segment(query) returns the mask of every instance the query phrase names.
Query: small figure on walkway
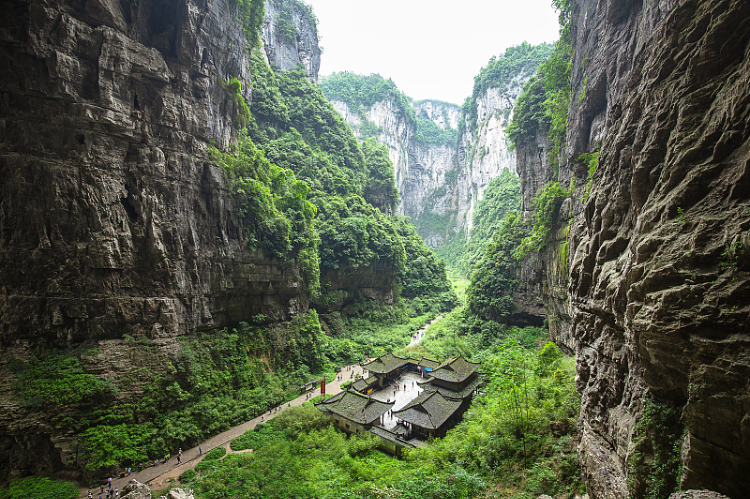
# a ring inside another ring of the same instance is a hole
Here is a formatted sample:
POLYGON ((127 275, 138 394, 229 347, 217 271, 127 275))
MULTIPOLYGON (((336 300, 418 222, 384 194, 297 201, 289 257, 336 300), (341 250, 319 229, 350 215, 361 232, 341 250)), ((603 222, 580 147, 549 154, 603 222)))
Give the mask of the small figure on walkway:
POLYGON ((119 489, 116 488, 115 490, 114 497, 117 498, 119 497, 119 489))
POLYGON ((108 480, 108 487, 111 491, 112 487, 112 477, 109 477, 108 480))
POLYGON ((143 463, 139 463, 139 472, 141 472, 143 468, 143 463))
POLYGON ((93 495, 91 491, 89 490, 87 494, 88 499, 93 499, 93 495))
POLYGON ((177 463, 178 465, 181 464, 181 456, 179 453, 177 456, 177 463))
POLYGON ((199 455, 202 455, 202 448, 200 442, 198 445, 199 453, 199 455))
POLYGON ((128 467, 127 470, 127 475, 130 476, 131 474, 131 467, 128 467))
POLYGON ((104 486, 102 483, 100 486, 100 495, 104 493, 104 486))

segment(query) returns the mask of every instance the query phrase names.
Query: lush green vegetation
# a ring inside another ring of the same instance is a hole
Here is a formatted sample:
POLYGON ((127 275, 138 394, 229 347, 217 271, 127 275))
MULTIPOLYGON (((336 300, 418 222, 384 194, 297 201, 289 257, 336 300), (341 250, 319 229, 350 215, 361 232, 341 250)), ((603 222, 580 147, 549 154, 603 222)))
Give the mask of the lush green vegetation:
POLYGON ((522 260, 531 252, 537 253, 546 247, 549 242, 554 229, 559 224, 558 220, 559 210, 564 200, 570 195, 570 191, 564 188, 557 182, 551 181, 531 200, 534 211, 531 217, 532 226, 531 233, 522 240, 514 253, 514 257, 518 260, 522 260))
POLYGON ((505 217, 513 211, 521 211, 520 182, 519 177, 510 171, 505 169, 502 174, 491 181, 485 191, 482 198, 477 204, 474 212, 472 228, 470 234, 470 239, 466 244, 461 264, 459 268, 463 275, 470 276, 472 270, 479 261, 486 244, 492 240, 493 236, 503 225, 505 217))
POLYGON ((265 4, 264 0, 235 0, 235 5, 237 9, 237 14, 241 19, 243 30, 247 43, 247 48, 251 50, 260 45, 260 33, 263 23, 265 11, 265 4))
POLYGON ((569 497, 582 491, 577 464, 577 455, 569 432, 575 428, 579 400, 573 386, 573 359, 566 359, 552 343, 539 347, 542 331, 534 328, 508 329, 494 323, 492 338, 486 328, 470 325, 462 313, 454 313, 429 328, 430 355, 442 359, 440 352, 450 355, 461 353, 482 361, 488 384, 484 394, 477 397, 462 422, 443 439, 434 440, 431 446, 410 451, 405 460, 396 460, 377 451, 377 441, 368 435, 345 435, 328 425, 328 420, 309 403, 288 409, 268 423, 246 433, 232 443, 232 449, 253 448, 255 452, 231 455, 204 468, 192 484, 200 497, 349 498, 417 497, 438 498, 478 497, 487 490, 502 491, 503 497, 532 498, 543 493, 569 497))
POLYGON ((350 111, 356 113, 361 119, 366 120, 365 112, 378 102, 391 99, 408 124, 416 125, 416 118, 414 110, 408 99, 396 86, 392 80, 387 80, 376 74, 366 76, 345 72, 339 72, 331 75, 321 80, 320 87, 329 101, 340 101, 346 103, 350 111))
POLYGON ((21 479, 16 479, 10 483, 8 490, 0 489, 0 499, 47 499, 51 498, 60 499, 74 499, 78 497, 79 491, 74 483, 54 480, 44 477, 28 477, 21 479))
POLYGON ((570 26, 572 11, 570 0, 553 0, 553 5, 559 13, 560 37, 552 50, 548 52, 538 68, 536 76, 527 82, 518 100, 511 124, 506 131, 510 140, 516 147, 535 146, 536 135, 538 131, 546 134, 550 146, 547 152, 549 160, 557 168, 559 155, 565 138, 570 100, 570 84, 572 57, 570 26))
POLYGON ((503 320, 513 311, 513 293, 517 286, 516 274, 518 262, 513 257, 517 247, 526 236, 527 228, 522 218, 515 212, 511 212, 504 220, 501 227, 494 235, 492 241, 488 243, 481 258, 475 267, 471 277, 471 282, 467 291, 467 306, 472 313, 486 319, 503 320))
POLYGON ((439 126, 431 119, 418 117, 415 138, 416 142, 426 145, 442 145, 455 146, 458 139, 458 130, 449 127, 444 129, 439 126))
POLYGON ((488 63, 474 78, 474 83, 472 95, 466 99, 462 106, 462 118, 459 125, 459 134, 464 133, 467 120, 469 124, 469 131, 473 132, 477 123, 477 100, 488 88, 498 88, 502 92, 507 90, 514 85, 519 85, 518 78, 533 75, 539 65, 549 57, 552 47, 548 44, 533 46, 525 42, 520 45, 508 48, 501 58, 492 57, 488 63))

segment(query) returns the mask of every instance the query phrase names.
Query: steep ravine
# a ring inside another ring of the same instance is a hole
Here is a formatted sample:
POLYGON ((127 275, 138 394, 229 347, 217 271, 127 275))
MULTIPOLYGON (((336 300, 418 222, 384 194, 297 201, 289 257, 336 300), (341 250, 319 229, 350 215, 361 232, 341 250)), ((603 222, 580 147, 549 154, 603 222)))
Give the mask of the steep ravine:
MULTIPOLYGON (((75 347, 84 344, 98 352, 86 365, 88 372, 116 382, 142 367, 157 377, 166 369, 168 356, 178 349, 178 337, 197 330, 209 331, 235 325, 257 314, 283 321, 303 314, 308 308, 307 288, 296 267, 248 250, 244 229, 223 171, 208 161, 209 146, 228 147, 238 132, 237 104, 224 82, 237 77, 248 102, 252 97, 245 38, 234 2, 155 2, 88 3, 80 8, 34 2, 9 3, 0 20, 0 180, 0 346, 2 352, 0 396, 4 410, 0 420, 0 466, 29 472, 78 467, 76 443, 50 421, 11 392, 13 362, 25 361, 48 345, 75 347), (143 339, 156 347, 150 354, 131 341, 143 339)), ((119 401, 142 392, 141 381, 119 391, 119 401)))
POLYGON ((737 499, 749 496, 750 484, 750 266, 750 4, 744 0, 647 2, 574 0, 572 104, 569 118, 567 160, 572 165, 580 153, 602 148, 591 191, 571 230, 570 241, 571 264, 569 287, 578 376, 576 381, 582 394, 580 454, 591 496, 624 498, 633 493, 640 498, 649 477, 649 462, 659 465, 675 455, 682 467, 680 488, 709 488, 737 499), (679 448, 644 449, 639 442, 639 421, 647 401, 678 411, 685 432, 679 448), (646 452, 645 462, 635 452, 646 452))
POLYGON ((471 227, 474 209, 490 181, 505 170, 515 170, 516 158, 507 141, 505 132, 512 116, 513 106, 525 82, 532 76, 539 62, 525 59, 522 63, 496 72, 502 76, 476 76, 490 80, 486 88, 479 89, 462 107, 444 102, 431 100, 408 102, 417 118, 431 120, 440 130, 462 130, 455 140, 438 142, 420 141, 416 123, 392 96, 355 110, 338 98, 333 91, 329 98, 342 116, 352 127, 360 140, 372 135, 388 147, 393 164, 400 197, 397 213, 411 217, 423 239, 433 248, 443 245, 460 231, 467 232, 471 227))

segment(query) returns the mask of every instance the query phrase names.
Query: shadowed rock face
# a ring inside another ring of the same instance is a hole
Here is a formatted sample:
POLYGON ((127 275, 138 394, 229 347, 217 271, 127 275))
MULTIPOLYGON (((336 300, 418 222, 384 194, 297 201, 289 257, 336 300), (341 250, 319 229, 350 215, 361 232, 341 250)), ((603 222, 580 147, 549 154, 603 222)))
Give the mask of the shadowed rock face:
POLYGON ((292 0, 266 0, 265 7, 265 14, 262 37, 264 42, 264 48, 267 59, 276 70, 287 71, 295 69, 298 64, 302 64, 311 81, 317 82, 321 59, 321 53, 315 21, 303 5, 292 0))
POLYGON ((86 3, 85 7, 17 1, 0 22, 0 96, 0 285, 2 289, 0 339, 5 345, 16 339, 49 338, 74 342, 123 336, 173 337, 196 328, 216 328, 230 325, 259 312, 284 318, 306 309, 306 293, 296 272, 246 250, 243 233, 221 170, 206 162, 209 141, 227 147, 236 131, 234 103, 220 82, 239 77, 249 100, 249 77, 241 27, 227 2, 153 0, 149 2, 86 3))
POLYGON ((570 284, 573 334, 578 358, 577 383, 582 395, 580 453, 591 496, 626 498, 634 427, 647 396, 680 410, 686 431, 682 448, 682 488, 709 488, 734 498, 747 497, 750 461, 750 209, 750 3, 743 0, 662 2, 581 0, 575 2, 574 28, 573 95, 568 136, 568 161, 602 144, 591 193, 572 231, 570 284))
MULTIPOLYGON (((210 142, 226 148, 236 132, 234 101, 221 84, 233 77, 241 80, 246 99, 250 99, 249 68, 238 18, 226 1, 163 0, 107 2, 90 1, 80 3, 21 1, 5 4, 0 19, 0 186, 0 403, 0 468, 37 472, 79 467, 77 446, 70 433, 51 422, 55 415, 26 406, 12 392, 11 359, 27 360, 32 354, 31 346, 42 344, 96 346, 101 355, 85 364, 86 371, 104 378, 142 367, 157 376, 167 367, 170 354, 179 350, 177 337, 198 328, 209 330, 232 326, 257 314, 284 320, 307 310, 307 292, 296 268, 248 252, 241 223, 222 170, 206 161, 210 142), (153 358, 144 358, 145 350, 120 339, 127 335, 151 339, 153 358)), ((136 398, 142 386, 120 389, 118 401, 136 398)))

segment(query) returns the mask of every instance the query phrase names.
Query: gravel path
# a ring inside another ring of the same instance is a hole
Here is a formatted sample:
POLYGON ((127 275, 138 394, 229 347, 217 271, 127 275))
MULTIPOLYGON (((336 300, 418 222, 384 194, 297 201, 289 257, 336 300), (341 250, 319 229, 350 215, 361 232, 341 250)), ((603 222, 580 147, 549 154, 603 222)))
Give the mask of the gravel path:
MULTIPOLYGON (((139 472, 133 471, 131 475, 123 478, 113 478, 112 488, 121 490, 132 478, 141 483, 149 484, 154 493, 167 485, 168 479, 177 477, 189 468, 194 468, 203 457, 196 447, 191 449, 183 449, 182 464, 178 465, 176 455, 170 458, 167 463, 149 467, 139 472)), ((216 447, 225 446, 230 454, 229 445, 231 441, 261 423, 261 417, 265 422, 274 417, 288 407, 300 405, 308 400, 304 394, 284 404, 279 411, 271 414, 267 413, 228 430, 206 440, 201 443, 202 452, 205 454, 216 447)), ((351 370, 342 369, 341 374, 344 378, 340 381, 336 380, 326 384, 326 394, 333 394, 341 391, 340 384, 350 380, 352 375, 364 373, 360 365, 356 364, 348 367, 351 370)), ((99 494, 99 484, 97 483, 94 489, 82 488, 80 497, 85 498, 89 489, 93 492, 95 498, 106 497, 106 486, 105 484, 105 494, 99 494)))

